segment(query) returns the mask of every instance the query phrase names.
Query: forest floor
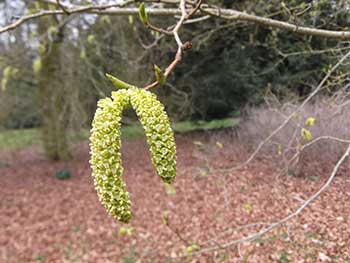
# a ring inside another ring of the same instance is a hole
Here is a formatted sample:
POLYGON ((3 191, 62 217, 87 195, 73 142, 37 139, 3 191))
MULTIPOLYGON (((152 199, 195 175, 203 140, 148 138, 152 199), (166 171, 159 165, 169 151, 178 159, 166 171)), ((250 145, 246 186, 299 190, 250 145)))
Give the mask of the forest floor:
POLYGON ((94 188, 88 161, 88 143, 75 144, 76 160, 68 162, 49 162, 44 160, 39 149, 34 146, 28 149, 0 151, 0 262, 8 263, 51 262, 80 262, 84 263, 183 262, 279 262, 283 263, 294 262, 350 262, 350 173, 344 169, 334 180, 330 187, 293 220, 254 241, 211 251, 211 249, 256 232, 296 210, 306 198, 318 190, 328 177, 332 168, 324 164, 315 164, 309 175, 301 177, 280 175, 269 158, 260 157, 244 168, 228 173, 206 172, 208 162, 214 167, 223 167, 237 163, 245 157, 247 150, 236 142, 213 135, 177 136, 178 154, 178 173, 174 188, 166 188, 154 174, 146 144, 143 139, 123 140, 123 154, 124 176, 132 200, 134 217, 130 224, 122 225, 108 216, 99 202, 94 188), (58 180, 55 176, 56 171, 67 169, 73 174, 69 180, 58 180), (208 251, 197 255, 199 249, 208 251))

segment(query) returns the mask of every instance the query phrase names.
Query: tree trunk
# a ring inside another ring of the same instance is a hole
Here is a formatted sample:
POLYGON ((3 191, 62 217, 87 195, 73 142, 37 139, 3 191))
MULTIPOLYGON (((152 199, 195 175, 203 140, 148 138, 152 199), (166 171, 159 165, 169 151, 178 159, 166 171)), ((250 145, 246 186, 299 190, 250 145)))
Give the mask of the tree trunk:
MULTIPOLYGON (((41 109, 42 125, 42 138, 45 154, 51 160, 66 160, 72 157, 71 156, 68 144, 67 129, 68 119, 67 121, 68 106, 65 102, 65 96, 68 96, 65 86, 64 79, 62 72, 63 63, 61 54, 62 44, 64 39, 63 28, 62 26, 56 33, 51 33, 51 38, 44 38, 43 42, 41 45, 45 51, 41 53, 41 69, 38 76, 38 101, 41 109)), ((43 35, 47 34, 48 27, 53 24, 52 18, 43 18, 39 21, 38 28, 39 35, 43 35)))

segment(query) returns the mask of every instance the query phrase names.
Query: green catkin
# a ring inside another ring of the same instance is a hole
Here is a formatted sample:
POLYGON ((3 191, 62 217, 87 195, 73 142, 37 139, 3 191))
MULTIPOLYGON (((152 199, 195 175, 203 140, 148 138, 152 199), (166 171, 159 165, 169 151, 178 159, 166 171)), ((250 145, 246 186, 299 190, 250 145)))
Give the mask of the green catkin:
POLYGON ((92 126, 90 141, 91 157, 90 163, 92 168, 92 175, 95 181, 95 187, 100 200, 103 205, 111 216, 121 222, 128 223, 132 217, 131 208, 131 204, 125 183, 122 178, 123 169, 121 159, 121 119, 123 110, 129 105, 129 90, 120 90, 112 93, 113 100, 109 98, 101 99, 98 103, 98 108, 96 111, 92 126))
POLYGON ((92 174, 95 180, 95 187, 101 202, 108 212, 116 219, 122 222, 127 223, 132 219, 131 204, 125 183, 122 178, 123 169, 121 159, 121 124, 122 112, 127 106, 131 104, 140 120, 145 131, 148 144, 149 145, 153 164, 158 175, 165 183, 171 183, 175 180, 176 172, 176 147, 172 129, 167 115, 162 104, 157 99, 153 93, 133 87, 129 89, 122 89, 112 93, 112 98, 101 99, 98 103, 98 108, 96 111, 92 126, 90 141, 92 174))
POLYGON ((157 100, 156 95, 148 91, 140 89, 134 89, 131 94, 130 101, 145 131, 147 142, 150 148, 151 155, 153 166, 154 166, 159 177, 166 183, 171 183, 175 180, 176 172, 176 147, 172 129, 167 115, 162 104, 157 100))

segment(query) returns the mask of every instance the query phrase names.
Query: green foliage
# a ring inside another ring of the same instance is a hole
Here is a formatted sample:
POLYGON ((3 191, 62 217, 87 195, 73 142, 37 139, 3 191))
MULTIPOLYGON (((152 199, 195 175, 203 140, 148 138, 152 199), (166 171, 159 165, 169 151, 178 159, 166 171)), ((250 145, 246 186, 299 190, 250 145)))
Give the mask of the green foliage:
POLYGON ((302 128, 301 131, 301 135, 304 140, 307 141, 307 142, 312 140, 313 138, 312 133, 308 130, 306 128, 302 128))
POLYGON ((305 121, 305 125, 311 127, 315 125, 316 121, 316 119, 312 117, 310 117, 305 121))
POLYGON ((106 73, 105 75, 112 83, 117 89, 126 89, 135 88, 135 87, 121 80, 110 74, 106 73))
POLYGON ((33 63, 33 70, 35 74, 37 74, 41 71, 42 65, 41 60, 42 59, 38 58, 34 60, 33 63))
MULTIPOLYGON (((315 37, 303 36, 289 32, 251 24, 243 25, 223 21, 217 22, 209 21, 188 25, 184 30, 185 38, 193 40, 193 49, 186 53, 186 58, 176 69, 167 81, 175 87, 172 91, 178 93, 173 96, 170 92, 160 91, 166 103, 169 113, 182 119, 188 118, 209 120, 228 117, 231 111, 239 109, 248 103, 260 104, 267 88, 280 99, 289 99, 307 95, 311 89, 323 76, 322 69, 326 64, 333 64, 338 58, 338 53, 329 49, 343 47, 345 42, 315 37), (311 52, 327 49, 331 52, 315 53, 311 52), (179 103, 179 94, 183 100, 187 99, 183 104, 179 103), (181 95, 178 90, 188 95, 181 95)), ((272 14, 274 19, 295 23, 311 27, 320 27, 335 30, 343 30, 349 15, 342 3, 333 0, 333 4, 320 4, 320 0, 308 5, 303 1, 285 1, 285 7, 281 7, 281 1, 254 1, 230 1, 233 8, 252 14, 268 17, 272 14), (301 14, 306 9, 306 13, 301 14)), ((223 1, 209 1, 213 3, 223 5, 223 1)), ((166 50, 163 56, 167 56, 166 50)))
POLYGON ((6 66, 3 70, 3 75, 1 83, 1 87, 2 91, 5 91, 7 87, 9 79, 12 77, 12 78, 16 77, 17 73, 18 73, 18 69, 15 68, 11 66, 6 66))
POLYGON ((191 244, 193 245, 190 245, 184 248, 183 251, 184 255, 190 258, 191 258, 192 253, 200 249, 199 245, 195 244, 191 244))
POLYGON ((93 172, 92 174, 95 180, 95 186, 100 200, 108 212, 116 219, 127 224, 130 221, 132 216, 130 199, 124 182, 122 178, 122 168, 120 148, 121 146, 121 121, 123 110, 131 103, 145 130, 147 140, 150 150, 153 164, 158 175, 164 182, 169 183, 174 181, 176 174, 176 148, 173 133, 170 126, 169 120, 164 110, 163 106, 157 99, 155 95, 147 91, 135 88, 129 89, 122 89, 116 92, 112 92, 112 99, 108 98, 100 100, 94 117, 90 140, 91 154, 91 158, 90 162, 93 172))
POLYGON ((142 2, 139 7, 139 15, 140 19, 143 24, 147 25, 148 21, 148 16, 146 12, 144 3, 142 2))
POLYGON ((239 118, 226 118, 224 119, 219 119, 208 121, 186 121, 175 123, 173 126, 173 130, 178 133, 183 133, 195 131, 204 131, 208 130, 217 129, 228 128, 236 126, 239 122, 239 118))
POLYGON ((40 140, 40 138, 38 130, 34 129, 24 129, 20 130, 9 130, 0 132, 0 148, 1 150, 6 149, 6 150, 17 149, 22 149, 31 146, 35 144, 39 144, 40 140))
MULTIPOLYGON (((36 146, 40 145, 40 133, 38 129, 18 129, 14 130, 0 131, 0 149, 24 149, 30 147, 34 145, 36 146)), ((230 118, 223 120, 214 120, 209 122, 201 121, 202 122, 194 121, 187 121, 175 123, 172 126, 173 131, 176 133, 183 133, 197 131, 203 131, 203 126, 208 127, 212 127, 215 129, 226 127, 221 124, 227 122, 228 127, 232 127, 238 124, 238 120, 233 120, 230 118), (218 125, 214 126, 213 123, 218 125)), ((141 138, 144 134, 144 130, 140 125, 136 124, 126 125, 121 128, 121 134, 122 138, 129 139, 141 138)), ((90 133, 88 129, 83 129, 79 131, 71 131, 67 134, 70 141, 75 142, 85 140, 89 138, 90 133)), ((201 143, 199 142, 194 142, 194 144, 201 143)), ((217 145, 218 149, 221 146, 217 145)), ((209 131, 211 129, 204 129, 209 131)))
POLYGON ((132 227, 121 227, 118 232, 119 235, 121 236, 126 235, 130 236, 133 235, 134 231, 134 228, 132 227))
POLYGON ((253 208, 251 204, 251 203, 248 202, 244 204, 244 208, 247 213, 250 214, 253 212, 253 208))
POLYGON ((163 73, 161 69, 155 64, 154 66, 154 70, 156 78, 156 79, 161 86, 165 84, 166 80, 166 78, 163 73))

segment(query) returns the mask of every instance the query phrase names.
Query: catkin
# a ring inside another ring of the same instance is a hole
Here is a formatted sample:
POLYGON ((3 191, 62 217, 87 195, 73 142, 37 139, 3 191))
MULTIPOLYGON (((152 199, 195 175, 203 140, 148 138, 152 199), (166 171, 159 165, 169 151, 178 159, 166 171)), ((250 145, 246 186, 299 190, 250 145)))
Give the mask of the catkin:
POLYGON ((112 98, 106 98, 99 101, 92 125, 90 140, 91 166, 97 193, 101 202, 111 216, 122 222, 127 223, 132 219, 131 204, 122 175, 123 170, 121 158, 121 123, 122 113, 125 108, 131 104, 135 111, 145 131, 147 142, 150 148, 152 162, 158 176, 166 183, 172 183, 176 175, 176 147, 172 129, 163 105, 159 102, 154 94, 150 92, 136 88, 122 89, 112 93, 112 98))
POLYGON ((176 147, 172 129, 170 125, 169 119, 165 111, 162 103, 157 100, 156 95, 148 91, 140 89, 134 89, 130 98, 131 104, 135 111, 145 131, 147 142, 150 148, 151 156, 153 165, 155 168, 158 175, 165 183, 171 183, 175 180, 176 172, 176 147))
POLYGON ((96 191, 101 202, 108 212, 113 217, 121 222, 128 223, 132 217, 131 208, 131 204, 125 183, 122 178, 122 174, 123 170, 121 158, 121 120, 123 109, 129 105, 129 92, 126 90, 121 90, 112 93, 113 100, 109 98, 101 99, 98 103, 98 108, 96 111, 92 126, 90 141, 91 157, 90 163, 92 168, 92 175, 94 178, 96 191))

